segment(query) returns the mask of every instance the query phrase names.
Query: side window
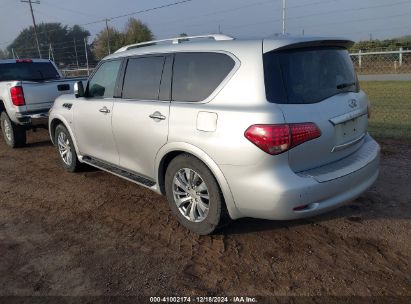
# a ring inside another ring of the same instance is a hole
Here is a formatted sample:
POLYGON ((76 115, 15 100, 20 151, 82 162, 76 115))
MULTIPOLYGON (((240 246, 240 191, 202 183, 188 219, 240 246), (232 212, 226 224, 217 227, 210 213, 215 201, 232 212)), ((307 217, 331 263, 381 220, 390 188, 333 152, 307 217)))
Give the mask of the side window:
POLYGON ((115 60, 109 61, 103 63, 98 69, 89 82, 88 87, 88 97, 94 97, 111 98, 114 96, 114 92, 118 74, 121 64, 121 60, 115 60))
POLYGON ((126 99, 149 100, 158 100, 159 98, 160 83, 164 64, 164 57, 144 57, 142 58, 132 58, 128 60, 128 62, 124 80, 122 97, 126 99))
POLYGON ((191 102, 202 101, 212 94, 213 91, 217 88, 230 72, 233 68, 235 64, 234 60, 225 54, 217 53, 178 53, 175 55, 172 91, 172 100, 181 101, 187 101, 191 102))

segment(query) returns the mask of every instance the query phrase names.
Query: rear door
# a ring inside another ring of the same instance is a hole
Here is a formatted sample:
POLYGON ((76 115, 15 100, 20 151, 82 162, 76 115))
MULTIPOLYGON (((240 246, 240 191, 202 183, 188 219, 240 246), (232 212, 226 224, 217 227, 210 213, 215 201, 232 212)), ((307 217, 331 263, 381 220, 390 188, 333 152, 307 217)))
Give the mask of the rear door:
POLYGON ((155 178, 154 169, 154 161, 157 153, 162 146, 166 144, 168 135, 169 113, 170 104, 172 67, 173 55, 156 55, 152 56, 146 56, 129 58, 127 63, 122 90, 122 98, 115 100, 113 112, 113 131, 119 154, 119 163, 121 167, 149 178, 155 178))
POLYGON ((362 144, 367 131, 368 118, 367 113, 368 100, 365 94, 359 90, 358 81, 348 52, 344 47, 320 46, 268 52, 264 54, 265 75, 267 99, 272 102, 278 103, 287 123, 314 122, 320 128, 322 135, 318 138, 296 147, 289 151, 289 160, 291 168, 297 172, 324 165, 343 158, 356 151, 362 144))
POLYGON ((74 124, 75 134, 80 152, 82 156, 90 156, 117 166, 119 162, 118 151, 113 137, 112 126, 113 105, 117 89, 120 68, 123 60, 117 59, 102 63, 90 80, 87 88, 86 97, 77 99, 73 104, 74 116, 74 124))

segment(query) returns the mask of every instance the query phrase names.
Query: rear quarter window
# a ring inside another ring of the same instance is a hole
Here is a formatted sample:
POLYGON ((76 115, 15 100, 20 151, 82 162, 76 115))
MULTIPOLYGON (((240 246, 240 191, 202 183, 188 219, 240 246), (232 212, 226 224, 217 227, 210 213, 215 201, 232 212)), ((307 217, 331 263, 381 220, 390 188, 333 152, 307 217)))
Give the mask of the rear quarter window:
POLYGON ((219 53, 177 53, 175 56, 172 89, 172 100, 177 101, 195 102, 202 101, 209 97, 227 76, 236 64, 233 59, 227 55, 219 53))

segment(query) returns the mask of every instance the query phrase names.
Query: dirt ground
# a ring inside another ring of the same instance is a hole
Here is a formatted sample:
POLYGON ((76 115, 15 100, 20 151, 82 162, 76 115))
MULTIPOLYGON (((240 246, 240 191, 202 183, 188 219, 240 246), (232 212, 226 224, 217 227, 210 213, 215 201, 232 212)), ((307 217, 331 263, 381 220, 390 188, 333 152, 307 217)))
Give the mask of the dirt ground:
POLYGON ((411 296, 411 142, 391 141, 382 142, 383 151, 380 177, 375 185, 358 199, 339 209, 327 214, 306 220, 283 222, 243 219, 233 222, 218 235, 199 237, 187 231, 176 222, 167 205, 165 198, 136 185, 104 172, 92 169, 76 174, 65 173, 59 162, 57 152, 48 140, 45 130, 29 134, 29 145, 23 149, 11 150, 5 146, 4 140, 0 138, 0 295, 156 295, 202 296, 221 295, 304 295, 367 296, 372 295, 411 296))

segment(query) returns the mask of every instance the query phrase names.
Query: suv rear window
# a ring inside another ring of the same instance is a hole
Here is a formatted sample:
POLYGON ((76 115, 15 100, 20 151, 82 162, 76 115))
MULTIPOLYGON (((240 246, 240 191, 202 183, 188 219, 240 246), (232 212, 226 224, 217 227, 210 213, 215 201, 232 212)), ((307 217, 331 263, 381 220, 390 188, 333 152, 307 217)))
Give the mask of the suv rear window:
POLYGON ((23 62, 19 63, 12 63, 0 64, 0 81, 22 80, 33 81, 42 81, 54 79, 59 79, 60 76, 53 64, 49 62, 23 62))
POLYGON ((234 60, 225 54, 217 53, 178 53, 175 55, 172 91, 172 99, 178 101, 186 101, 193 102, 205 100, 217 88, 230 72, 233 68, 235 64, 234 60))
POLYGON ((320 48, 308 48, 280 51, 274 51, 264 54, 264 63, 265 83, 267 100, 274 103, 307 104, 319 102, 325 99, 340 93, 350 91, 355 92, 359 91, 358 82, 351 59, 347 50, 342 48, 328 47, 320 48))

